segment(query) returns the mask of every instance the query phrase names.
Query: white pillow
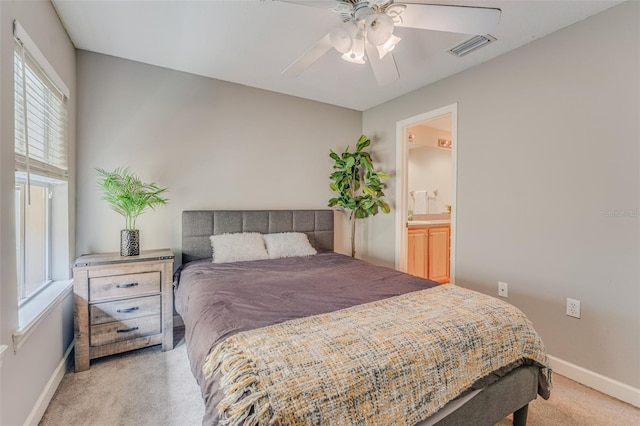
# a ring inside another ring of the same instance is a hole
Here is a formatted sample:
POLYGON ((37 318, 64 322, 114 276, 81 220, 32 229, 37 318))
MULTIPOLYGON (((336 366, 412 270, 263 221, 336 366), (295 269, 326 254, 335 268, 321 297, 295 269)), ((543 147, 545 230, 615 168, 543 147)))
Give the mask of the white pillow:
POLYGON ((264 234, 263 238, 265 242, 269 258, 274 259, 288 257, 293 257, 315 255, 317 252, 310 244, 305 233, 286 232, 288 233, 282 233, 264 234))
POLYGON ((224 263, 268 259, 269 257, 264 244, 261 233, 225 233, 227 234, 214 235, 210 236, 210 239, 213 251, 213 263, 224 263))

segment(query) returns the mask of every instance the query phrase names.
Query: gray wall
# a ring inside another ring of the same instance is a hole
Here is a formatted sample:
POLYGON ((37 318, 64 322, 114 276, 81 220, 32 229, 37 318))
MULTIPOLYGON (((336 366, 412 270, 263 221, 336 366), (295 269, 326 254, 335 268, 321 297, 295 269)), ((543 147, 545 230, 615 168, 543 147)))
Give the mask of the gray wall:
MULTIPOLYGON (((85 51, 78 51, 78 91, 79 95, 78 138, 81 142, 78 147, 77 253, 119 251, 119 232, 125 221, 103 201, 97 187, 96 167, 112 170, 119 166, 128 166, 144 180, 169 188, 169 204, 144 214, 138 220, 142 249, 169 247, 180 255, 181 211, 187 209, 224 209, 323 208, 332 194, 328 186, 332 164, 328 156, 330 149, 341 150, 349 144, 354 145, 362 129, 361 112, 152 66, 85 51)), ((336 250, 346 252, 342 236, 336 237, 336 250)), ((342 217, 337 215, 339 229, 342 217)))
MULTIPOLYGON (((394 159, 396 122, 458 102, 457 248, 456 283, 495 296, 498 280, 509 282, 509 301, 525 311, 541 335, 551 355, 634 387, 640 388, 640 217, 639 141, 640 93, 640 2, 628 2, 467 71, 364 112, 363 132, 376 137, 392 163, 394 159), (582 300, 582 319, 573 319, 564 315, 566 297, 582 300), (614 209, 625 216, 612 217, 614 209)), ((370 232, 378 237, 368 240, 367 256, 393 260, 394 217, 380 217, 370 223, 370 232)))
MULTIPOLYGON (((22 425, 27 420, 48 382, 62 361, 65 351, 71 343, 73 336, 73 299, 71 294, 53 309, 27 339, 17 353, 13 353, 12 334, 18 327, 14 209, 14 111, 13 44, 12 21, 17 19, 71 91, 69 102, 69 201, 71 205, 69 239, 74 241, 75 153, 76 74, 75 59, 75 50, 49 1, 0 1, 0 113, 0 233, 1 237, 0 254, 0 344, 8 345, 0 372, 0 425, 22 425)), ((72 243, 67 258, 74 258, 74 249, 72 243)))

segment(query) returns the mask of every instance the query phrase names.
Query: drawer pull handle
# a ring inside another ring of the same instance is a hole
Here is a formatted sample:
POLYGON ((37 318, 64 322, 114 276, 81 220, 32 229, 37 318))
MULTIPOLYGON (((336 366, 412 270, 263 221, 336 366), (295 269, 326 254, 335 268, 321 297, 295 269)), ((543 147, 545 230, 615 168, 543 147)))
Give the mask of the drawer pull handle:
POLYGON ((117 333, 125 333, 137 330, 140 328, 138 326, 134 326, 136 327, 133 327, 125 329, 119 329, 118 328, 117 333))
POLYGON ((122 309, 117 309, 116 312, 119 313, 129 313, 137 310, 140 308, 137 306, 134 307, 122 309))
POLYGON ((138 283, 136 282, 132 283, 122 284, 118 284, 117 283, 116 288, 128 288, 138 286, 138 283))

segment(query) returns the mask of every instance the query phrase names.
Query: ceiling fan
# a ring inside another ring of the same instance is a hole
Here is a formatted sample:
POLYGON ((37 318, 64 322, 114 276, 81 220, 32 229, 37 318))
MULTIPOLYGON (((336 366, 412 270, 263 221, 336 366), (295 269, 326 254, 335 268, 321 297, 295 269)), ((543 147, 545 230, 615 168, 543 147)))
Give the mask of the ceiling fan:
POLYGON ((342 22, 335 26, 306 52, 283 71, 283 75, 293 77, 298 76, 332 48, 341 53, 344 60, 359 64, 369 63, 379 85, 386 85, 398 79, 399 74, 392 51, 401 39, 393 33, 396 27, 401 27, 480 35, 488 34, 496 28, 500 20, 501 10, 493 8, 416 3, 396 3, 392 0, 339 0, 306 2, 283 0, 287 2, 318 7, 327 7, 338 14, 342 22))

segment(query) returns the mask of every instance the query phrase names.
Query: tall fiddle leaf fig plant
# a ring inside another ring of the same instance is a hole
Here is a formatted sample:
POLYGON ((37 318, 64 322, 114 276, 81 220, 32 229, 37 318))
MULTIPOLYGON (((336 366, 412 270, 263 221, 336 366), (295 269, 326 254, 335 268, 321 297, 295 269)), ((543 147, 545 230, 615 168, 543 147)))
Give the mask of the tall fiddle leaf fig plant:
POLYGON ((339 206, 348 212, 351 225, 351 256, 355 258, 355 242, 356 220, 375 215, 381 211, 386 214, 390 212, 390 206, 383 200, 384 194, 381 179, 386 179, 390 176, 384 172, 375 170, 370 154, 363 150, 372 143, 366 135, 362 135, 356 144, 355 152, 349 152, 349 146, 340 156, 331 149, 329 157, 334 161, 333 172, 330 177, 330 188, 338 195, 328 201, 329 207, 339 206))

